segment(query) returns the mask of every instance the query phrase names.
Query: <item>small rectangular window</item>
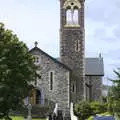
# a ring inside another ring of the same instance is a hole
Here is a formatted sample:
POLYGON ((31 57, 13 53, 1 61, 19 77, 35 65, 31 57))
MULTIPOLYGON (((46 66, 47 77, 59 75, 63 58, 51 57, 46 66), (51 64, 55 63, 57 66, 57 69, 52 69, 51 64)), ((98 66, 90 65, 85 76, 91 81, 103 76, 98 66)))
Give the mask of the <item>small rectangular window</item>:
POLYGON ((80 40, 76 40, 75 43, 75 51, 78 52, 80 51, 80 45, 81 47, 80 42, 80 40))
POLYGON ((53 90, 53 82, 54 74, 53 73, 55 72, 50 72, 50 90, 53 90))
POLYGON ((73 87, 75 87, 73 82, 72 91, 73 92, 75 92, 75 88, 73 87))
POLYGON ((72 84, 72 92, 75 93, 76 93, 76 83, 74 81, 72 84))

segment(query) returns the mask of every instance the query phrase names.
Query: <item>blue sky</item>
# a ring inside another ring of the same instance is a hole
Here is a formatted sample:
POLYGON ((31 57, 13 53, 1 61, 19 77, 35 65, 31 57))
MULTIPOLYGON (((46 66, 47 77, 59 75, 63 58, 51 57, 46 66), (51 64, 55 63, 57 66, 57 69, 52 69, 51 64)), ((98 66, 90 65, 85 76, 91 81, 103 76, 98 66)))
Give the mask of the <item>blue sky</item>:
MULTIPOLYGON (((59 5, 59 0, 0 0, 0 22, 3 22, 6 26, 6 28, 8 28, 14 31, 22 41, 24 41, 28 46, 30 48, 34 47, 34 41, 38 41, 39 42, 39 46, 40 48, 54 57, 58 57, 59 55, 59 30, 60 26, 59 5)), ((98 57, 101 52, 104 59, 105 72, 104 83, 106 84, 110 84, 110 82, 106 79, 109 78, 114 78, 113 69, 119 68, 120 64, 120 31, 120 0, 86 0, 85 5, 85 32, 86 56, 89 57, 98 57)))

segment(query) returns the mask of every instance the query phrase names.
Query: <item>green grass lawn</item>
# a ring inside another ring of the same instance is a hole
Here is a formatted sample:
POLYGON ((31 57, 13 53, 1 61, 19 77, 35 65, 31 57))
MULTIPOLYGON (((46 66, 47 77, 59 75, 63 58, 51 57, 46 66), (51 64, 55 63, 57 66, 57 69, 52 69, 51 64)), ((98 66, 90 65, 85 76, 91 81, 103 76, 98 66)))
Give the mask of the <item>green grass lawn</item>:
MULTIPOLYGON (((11 116, 12 120, 24 120, 24 117, 20 116, 12 116, 12 118, 11 116)), ((39 118, 35 119, 31 119, 34 120, 45 120, 47 119, 42 119, 39 118)), ((0 119, 0 120, 4 120, 5 119, 0 119)))
MULTIPOLYGON (((19 116, 21 117, 15 116, 10 118, 12 118, 12 120, 24 120, 24 117, 19 116)), ((34 120, 46 120, 44 119, 36 118, 38 119, 31 119, 34 120)))
POLYGON ((12 119, 13 120, 24 120, 24 117, 18 116, 20 117, 17 116, 11 117, 12 119))

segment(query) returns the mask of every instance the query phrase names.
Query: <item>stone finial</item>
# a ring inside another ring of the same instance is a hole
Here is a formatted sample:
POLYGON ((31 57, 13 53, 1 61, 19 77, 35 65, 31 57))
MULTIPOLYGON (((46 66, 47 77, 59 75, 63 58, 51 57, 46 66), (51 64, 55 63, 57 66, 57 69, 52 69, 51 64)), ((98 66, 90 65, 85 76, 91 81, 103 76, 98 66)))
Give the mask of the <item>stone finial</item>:
POLYGON ((102 56, 100 52, 99 54, 99 58, 102 58, 102 56))
POLYGON ((34 44, 35 44, 35 48, 36 47, 38 46, 38 42, 36 40, 34 44))

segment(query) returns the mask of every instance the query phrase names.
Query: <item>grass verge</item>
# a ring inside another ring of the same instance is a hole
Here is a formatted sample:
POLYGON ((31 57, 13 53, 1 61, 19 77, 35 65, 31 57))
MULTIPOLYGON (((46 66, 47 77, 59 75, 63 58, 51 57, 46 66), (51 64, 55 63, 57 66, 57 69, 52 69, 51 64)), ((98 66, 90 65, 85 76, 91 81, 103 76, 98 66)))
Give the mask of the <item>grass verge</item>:
MULTIPOLYGON (((20 116, 11 116, 12 120, 25 120, 24 117, 20 116)), ((36 118, 34 119, 31 120, 45 120, 47 119, 36 118)), ((4 119, 0 119, 1 120, 6 120, 4 119)))

